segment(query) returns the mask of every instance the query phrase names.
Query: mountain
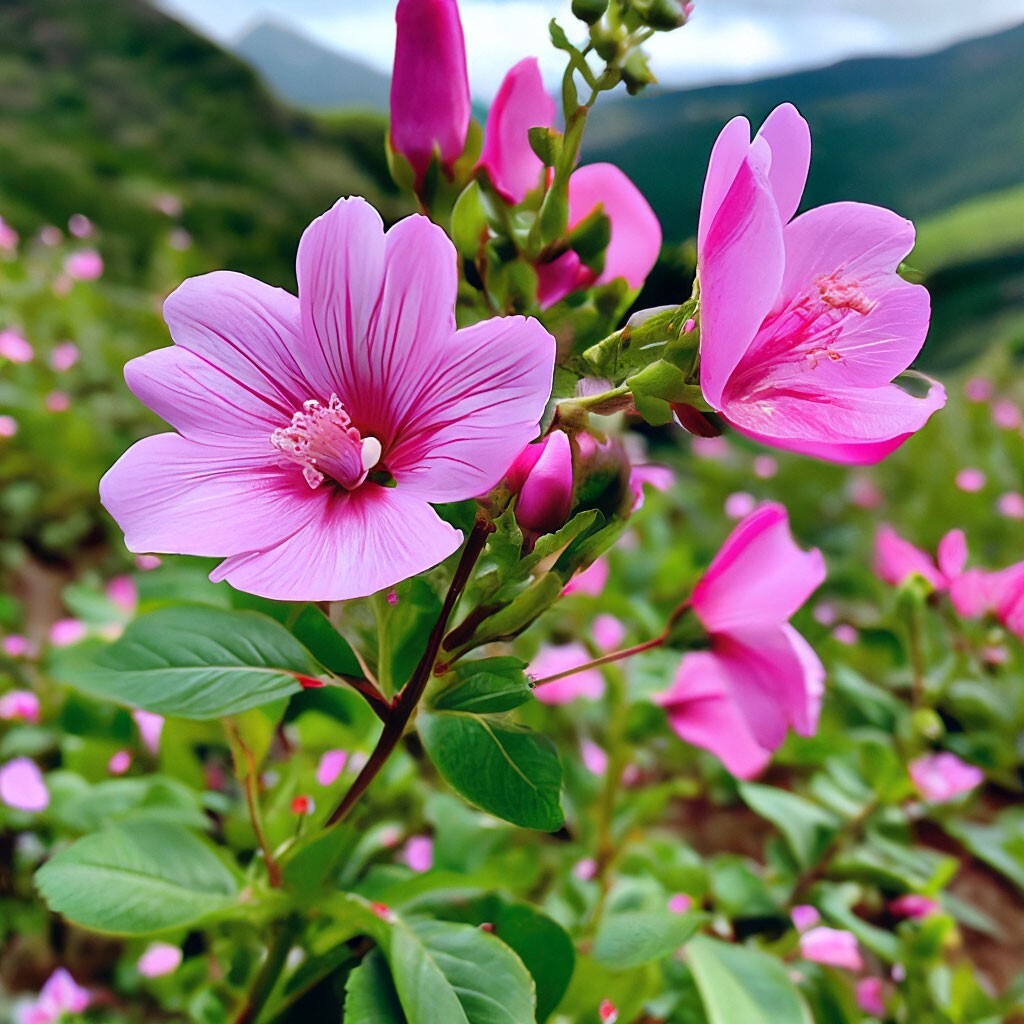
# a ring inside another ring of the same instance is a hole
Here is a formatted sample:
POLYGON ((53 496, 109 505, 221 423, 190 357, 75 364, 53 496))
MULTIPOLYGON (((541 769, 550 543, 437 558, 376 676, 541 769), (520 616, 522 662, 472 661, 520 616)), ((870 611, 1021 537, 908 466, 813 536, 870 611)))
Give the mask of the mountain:
POLYGON ((778 102, 794 101, 811 125, 815 148, 805 201, 808 207, 845 198, 886 205, 914 219, 939 211, 972 197, 1018 184, 1024 179, 1024 30, 1023 26, 922 56, 848 60, 831 67, 751 82, 683 91, 664 91, 598 105, 591 117, 585 147, 586 161, 609 160, 625 169, 651 201, 670 239, 685 239, 694 233, 707 156, 718 131, 734 114, 746 114, 756 126, 778 102))
POLYGON ((293 110, 272 97, 250 66, 141 0, 1 0, 0 5, 0 214, 25 235, 46 224, 64 224, 73 213, 84 213, 100 225, 102 249, 112 276, 128 279, 140 274, 175 222, 157 208, 161 196, 170 193, 182 204, 181 224, 194 238, 195 263, 202 267, 229 267, 287 285, 292 283, 295 245, 304 226, 344 193, 364 194, 391 219, 406 211, 389 180, 384 162, 384 120, 365 116, 326 119, 293 110))
POLYGON ((390 77, 356 61, 349 59, 281 25, 268 21, 254 26, 234 46, 235 52, 261 74, 277 96, 300 107, 327 110, 367 110, 386 113, 389 105, 390 77))

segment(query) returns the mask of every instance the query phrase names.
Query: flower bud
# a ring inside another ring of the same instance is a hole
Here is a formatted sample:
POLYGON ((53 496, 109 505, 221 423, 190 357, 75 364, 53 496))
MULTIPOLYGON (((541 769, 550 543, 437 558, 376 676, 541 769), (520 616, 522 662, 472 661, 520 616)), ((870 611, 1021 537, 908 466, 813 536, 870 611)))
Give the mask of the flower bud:
POLYGON ((573 487, 572 454, 568 437, 563 431, 554 431, 536 444, 528 445, 516 460, 508 474, 510 486, 519 492, 515 513, 517 521, 524 533, 535 536, 556 531, 567 521, 572 505, 573 487))
POLYGON ((575 17, 591 25, 600 20, 608 9, 608 0, 572 0, 572 12, 575 17))
POLYGON ((471 113, 464 38, 456 0, 399 0, 396 12, 397 34, 390 109, 391 113, 390 138, 392 150, 406 159, 415 171, 417 187, 421 184, 436 152, 444 169, 449 172, 465 148, 471 113))
POLYGON ((692 5, 682 3, 677 0, 633 0, 631 7, 644 23, 650 27, 662 31, 670 31, 682 26, 685 22, 689 12, 686 8, 692 9, 692 5))

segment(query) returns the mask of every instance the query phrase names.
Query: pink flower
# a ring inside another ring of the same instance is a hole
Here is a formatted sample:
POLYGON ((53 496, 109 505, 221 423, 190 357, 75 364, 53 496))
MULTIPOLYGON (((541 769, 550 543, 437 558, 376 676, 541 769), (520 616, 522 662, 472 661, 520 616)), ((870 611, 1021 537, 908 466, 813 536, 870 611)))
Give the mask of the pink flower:
POLYGON ((49 803, 49 793, 41 773, 35 762, 25 757, 17 757, 0 767, 0 802, 17 809, 28 812, 39 812, 45 810, 49 803))
POLYGON ((0 647, 7 656, 14 658, 30 657, 34 652, 34 646, 28 638, 19 634, 12 634, 4 637, 0 643, 0 647))
POLYGON ((596 861, 592 858, 582 858, 573 865, 572 872, 574 876, 583 881, 590 881, 597 875, 597 866, 596 861))
POLYGON ((138 589, 132 577, 124 575, 111 578, 106 587, 106 597, 121 611, 131 614, 135 611, 138 601, 138 589))
POLYGON ((56 647, 63 647, 70 646, 79 642, 86 636, 87 629, 84 623, 80 620, 72 618, 65 618, 55 621, 49 630, 49 639, 51 644, 56 647))
POLYGON ((790 728, 802 735, 812 735, 816 729, 823 690, 824 668, 812 649, 788 621, 825 578, 824 562, 819 550, 801 551, 792 539, 786 510, 777 504, 764 504, 736 526, 694 590, 690 601, 693 612, 709 634, 711 649, 685 654, 672 686, 656 699, 668 712, 669 722, 681 738, 714 753, 735 776, 748 778, 761 771, 790 728))
POLYGON ((444 169, 449 172, 465 147, 471 112, 464 38, 456 0, 399 0, 396 12, 397 33, 390 106, 390 141, 393 150, 403 156, 414 169, 419 187, 436 152, 444 169))
POLYGON ((930 803, 946 803, 974 789, 984 781, 984 773, 974 765, 968 764, 952 753, 940 752, 921 757, 910 763, 909 773, 914 785, 925 800, 930 803))
POLYGON ((89 237, 93 234, 94 228, 92 223, 89 218, 80 213, 75 213, 68 219, 68 229, 70 234, 75 237, 81 239, 89 237))
POLYGON ((606 558, 602 556, 585 569, 572 577, 563 589, 563 595, 580 594, 593 597, 599 596, 603 592, 609 577, 609 566, 606 558))
POLYGON ((855 995, 858 1007, 864 1012, 876 1017, 883 1017, 886 1011, 882 980, 874 977, 858 980, 855 990, 855 995))
POLYGON ((741 519, 750 514, 757 507, 757 502, 753 495, 747 492, 734 492, 727 496, 724 506, 725 515, 732 519, 741 519))
POLYGON ((174 972, 181 964, 183 957, 183 951, 177 946, 160 942, 153 942, 146 949, 138 961, 137 968, 140 975, 149 978, 157 978, 174 972))
POLYGON ((114 753, 110 758, 108 762, 108 770, 111 775, 118 776, 125 774, 129 770, 131 763, 131 753, 126 750, 121 750, 114 753))
POLYGON ((593 774, 600 776, 606 772, 608 764, 608 756, 606 750, 591 740, 585 738, 581 743, 581 757, 584 767, 593 774))
POLYGON ((406 842, 401 853, 401 859, 412 870, 419 873, 426 872, 433 866, 434 850, 433 840, 429 836, 423 835, 411 836, 406 842))
POLYGON ((698 235, 701 337, 701 383, 706 401, 739 431, 767 444, 837 462, 863 464, 880 460, 918 430, 946 400, 942 387, 933 383, 927 398, 917 399, 890 382, 918 355, 928 327, 931 303, 925 288, 902 281, 895 270, 914 245, 914 226, 886 209, 858 203, 837 203, 814 209, 791 221, 801 199, 809 165, 811 144, 807 124, 792 105, 784 104, 771 113, 752 143, 747 119, 737 116, 722 131, 711 154, 702 203, 698 235))
POLYGON ((344 770, 349 757, 348 752, 344 750, 336 749, 325 752, 321 757, 317 767, 316 778, 318 784, 325 787, 333 784, 344 770))
POLYGON ((45 400, 45 406, 47 410, 52 413, 58 413, 67 411, 70 407, 70 396, 65 392, 56 390, 47 394, 45 400))
POLYGON ((462 537, 430 507, 479 495, 500 480, 517 454, 534 435, 550 393, 555 342, 538 322, 520 317, 495 318, 456 332, 453 312, 457 285, 456 252, 442 230, 420 216, 406 217, 385 234, 379 215, 362 199, 341 200, 307 229, 298 249, 299 298, 237 274, 222 272, 188 280, 164 304, 174 345, 129 362, 125 375, 135 394, 179 431, 146 438, 131 448, 100 482, 101 500, 125 531, 128 549, 227 558, 210 576, 264 597, 282 600, 339 600, 369 595, 434 566, 459 547, 462 537))
POLYGON ((567 521, 572 506, 573 488, 573 472, 572 453, 568 435, 556 429, 536 443, 527 445, 513 463, 508 472, 508 483, 513 492, 518 492, 515 508, 516 521, 526 534, 533 537, 556 531, 567 521))
POLYGON ((17 689, 6 692, 0 697, 0 720, 11 721, 21 721, 32 724, 38 724, 40 717, 40 705, 39 698, 32 691, 21 689, 17 689))
POLYGON ((832 632, 833 638, 838 642, 848 646, 853 646, 859 641, 859 633, 855 627, 847 623, 842 623, 835 626, 832 632))
MULTIPOLYGON (((624 278, 631 290, 640 288, 660 253, 662 234, 657 217, 639 190, 617 167, 606 163, 583 166, 572 173, 568 188, 568 229, 576 227, 600 206, 610 222, 611 231, 603 268, 599 274, 587 268, 573 251, 567 251, 550 262, 537 267, 539 278, 538 300, 542 308, 547 308, 574 291, 624 278)), ((519 204, 529 192, 543 183, 544 165, 530 147, 528 131, 532 127, 552 127, 555 122, 555 105, 544 89, 537 59, 528 57, 510 69, 502 83, 486 121, 484 144, 479 165, 486 172, 496 190, 510 203, 519 204)))
POLYGON ((1019 429, 1024 421, 1020 407, 1010 399, 1000 399, 993 404, 992 408, 993 422, 1002 430, 1014 430, 1019 429))
POLYGON ((966 383, 964 389, 965 394, 969 401, 979 403, 986 402, 992 397, 994 390, 992 383, 989 379, 982 377, 972 377, 966 383))
POLYGON ((65 372, 72 368, 78 361, 80 357, 80 352, 77 345, 70 341, 60 342, 51 352, 49 361, 52 368, 59 373, 65 372))
POLYGON ((675 484, 676 480, 675 473, 668 467, 650 463, 630 465, 628 485, 633 497, 631 512, 637 512, 642 508, 645 500, 645 487, 649 486, 658 491, 664 492, 670 490, 675 484))
POLYGON ((936 590, 940 591, 946 588, 948 580, 929 555, 901 537, 888 524, 882 524, 876 534, 874 568, 877 575, 885 582, 894 587, 900 586, 909 578, 914 575, 922 577, 936 590))
POLYGON ((889 906, 892 913, 900 917, 919 919, 927 917, 941 910, 940 904, 935 900, 919 894, 906 894, 892 901, 889 906))
POLYGON ((141 554, 136 556, 135 561, 136 568, 142 571, 151 571, 161 566, 162 560, 157 556, 150 554, 141 554))
POLYGON ((796 905, 791 912, 791 918, 796 929, 800 932, 804 932, 816 926, 821 920, 820 915, 816 908, 810 905, 796 905))
POLYGON ((884 502, 884 495, 875 482, 866 477, 855 477, 850 484, 850 499, 855 506, 869 510, 877 508, 884 502))
POLYGON ((972 467, 967 467, 962 469, 956 474, 955 481, 957 488, 966 493, 975 493, 983 489, 987 481, 986 474, 978 468, 972 467))
POLYGON ((23 364, 32 361, 34 357, 34 351, 32 345, 19 333, 12 329, 0 330, 0 357, 4 358, 13 363, 23 364))
POLYGON ((771 479, 778 473, 778 462, 774 457, 762 454, 755 457, 753 461, 753 468, 755 476, 761 479, 771 479))
POLYGON ((693 901, 692 897, 685 893, 676 893, 669 898, 667 905, 668 910, 672 913, 681 914, 687 913, 693 907, 693 901))
POLYGON ((863 967, 863 962, 855 936, 850 932, 819 925, 802 934, 799 941, 801 955, 807 960, 859 972, 863 967))
POLYGON ((83 1012, 90 1004, 91 996, 88 990, 77 985, 70 973, 63 968, 58 968, 47 980, 34 1003, 19 1010, 17 1024, 56 1024, 67 1014, 77 1014, 83 1012))
POLYGON ((627 631, 626 626, 615 616, 606 613, 597 616, 594 620, 591 633, 595 644, 601 651, 608 652, 616 650, 624 641, 627 631))
MULTIPOLYGON (((567 703, 579 698, 599 699, 604 693, 604 681, 599 669, 590 668, 543 685, 534 690, 534 696, 543 703, 554 705, 567 703)), ((578 641, 557 646, 544 646, 529 664, 527 674, 534 680, 540 680, 586 663, 592 660, 586 648, 578 641)))
POLYGON ((59 245, 63 239, 63 234, 60 229, 52 225, 47 225, 40 229, 39 238, 42 244, 49 247, 59 245))
POLYGON ((131 713, 143 743, 147 750, 155 757, 159 752, 160 740, 165 719, 161 715, 135 708, 131 713))
POLYGON ((8 415, 0 415, 0 438, 9 438, 15 436, 18 430, 18 425, 16 420, 12 417, 8 415))
POLYGON ((65 261, 64 270, 68 277, 75 281, 87 282, 95 280, 102 276, 104 268, 104 263, 100 254, 95 249, 89 249, 70 254, 65 261))
POLYGON ((617 1007, 613 1004, 611 1000, 605 999, 600 1004, 598 1010, 598 1014, 601 1024, 618 1024, 619 1015, 617 1007))
POLYGON ((13 252, 17 247, 19 239, 17 231, 8 224, 0 216, 0 252, 13 252))
POLYGON ((1024 518, 1024 495, 1018 492, 1008 492, 1000 496, 997 503, 997 509, 999 514, 1007 518, 1015 519, 1019 520, 1024 518))

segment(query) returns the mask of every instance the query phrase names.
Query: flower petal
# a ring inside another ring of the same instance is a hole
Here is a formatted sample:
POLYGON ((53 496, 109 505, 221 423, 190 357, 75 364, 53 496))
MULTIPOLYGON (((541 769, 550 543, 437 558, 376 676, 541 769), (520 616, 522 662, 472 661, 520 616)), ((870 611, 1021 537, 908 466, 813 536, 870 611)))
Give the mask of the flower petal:
POLYGON ((879 578, 890 585, 898 587, 911 575, 916 574, 928 581, 939 592, 945 588, 946 580, 929 555, 898 535, 890 525, 882 524, 876 533, 874 567, 879 578))
POLYGON ((764 140, 754 140, 708 230, 699 258, 701 342, 701 383, 705 399, 716 409, 721 408, 723 392, 734 369, 743 357, 776 299, 783 276, 784 260, 782 225, 767 176, 771 154, 764 140))
POLYGON ((517 63, 505 76, 487 116, 483 146, 479 166, 486 170, 497 191, 508 201, 517 204, 533 189, 540 185, 544 164, 529 145, 529 128, 553 126, 555 117, 555 103, 544 88, 537 58, 529 57, 517 63))
POLYGON ((527 443, 534 439, 550 393, 555 353, 555 340, 537 320, 508 316, 485 321, 455 333, 443 364, 425 376, 420 392, 396 428, 400 439, 386 463, 402 489, 435 502, 457 501, 482 494, 498 482, 527 443))
POLYGON ((821 390, 780 390, 754 396, 747 400, 729 401, 721 413, 740 432, 765 444, 839 463, 863 465, 877 462, 892 452, 923 427, 932 414, 946 404, 946 392, 940 384, 932 382, 929 392, 924 398, 915 398, 894 384, 876 388, 856 388, 821 390))
POLYGON ((702 624, 712 633, 722 633, 740 628, 772 626, 786 622, 824 580, 825 568, 821 553, 816 548, 806 552, 797 546, 790 531, 787 511, 781 505, 770 503, 761 506, 745 518, 731 533, 693 592, 691 604, 702 624))
POLYGON ((267 546, 226 559, 211 575, 212 580, 226 579, 235 588, 274 600, 335 601, 367 596, 435 566, 458 548, 463 534, 442 521, 426 502, 401 487, 387 488, 367 483, 354 492, 319 490, 312 494, 322 500, 305 504, 303 517, 292 534, 273 546, 267 546))
POLYGON ((654 699, 666 709, 671 727, 683 740, 713 753, 732 774, 740 778, 752 778, 759 774, 770 760, 770 752, 758 743, 751 731, 744 716, 731 699, 728 668, 713 652, 701 651, 688 654, 684 657, 671 688, 654 699))
POLYGON ((736 116, 725 125, 717 138, 710 155, 703 191, 699 218, 698 237, 698 250, 703 251, 708 231, 729 191, 751 145, 750 124, 746 117, 736 116))
POLYGON ((769 179, 782 224, 787 224, 796 212, 806 183, 811 158, 811 140, 808 124, 791 103, 784 103, 775 108, 768 116, 757 134, 770 145, 772 156, 769 179))
POLYGON ((247 453, 199 444, 175 434, 167 433, 146 438, 133 445, 104 476, 100 483, 101 501, 125 533, 125 543, 130 551, 169 553, 220 557, 275 544, 295 529, 295 518, 315 496, 298 472, 276 465, 270 453, 247 453))

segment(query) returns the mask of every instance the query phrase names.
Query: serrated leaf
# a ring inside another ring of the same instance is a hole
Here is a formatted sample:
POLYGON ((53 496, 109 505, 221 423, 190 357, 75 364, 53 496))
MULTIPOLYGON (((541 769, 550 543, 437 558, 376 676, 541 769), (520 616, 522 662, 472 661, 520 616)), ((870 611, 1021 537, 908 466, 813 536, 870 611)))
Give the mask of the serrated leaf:
POLYGON ((298 676, 316 676, 322 670, 305 648, 279 623, 258 613, 229 611, 207 606, 178 606, 163 608, 134 620, 117 642, 94 653, 90 662, 63 661, 56 669, 57 678, 95 697, 165 715, 198 720, 225 717, 287 697, 299 691, 298 676))
POLYGON ((58 853, 36 873, 36 884, 51 909, 79 925, 100 932, 125 935, 142 935, 195 924, 235 906, 239 891, 237 879, 205 840, 178 825, 149 821, 124 823, 87 836, 58 853))
POLYGON ((459 793, 477 807, 522 827, 551 832, 560 828, 564 820, 560 802, 561 768, 555 747, 545 736, 494 717, 446 711, 439 711, 420 715, 419 729, 426 751, 444 779, 459 793))

